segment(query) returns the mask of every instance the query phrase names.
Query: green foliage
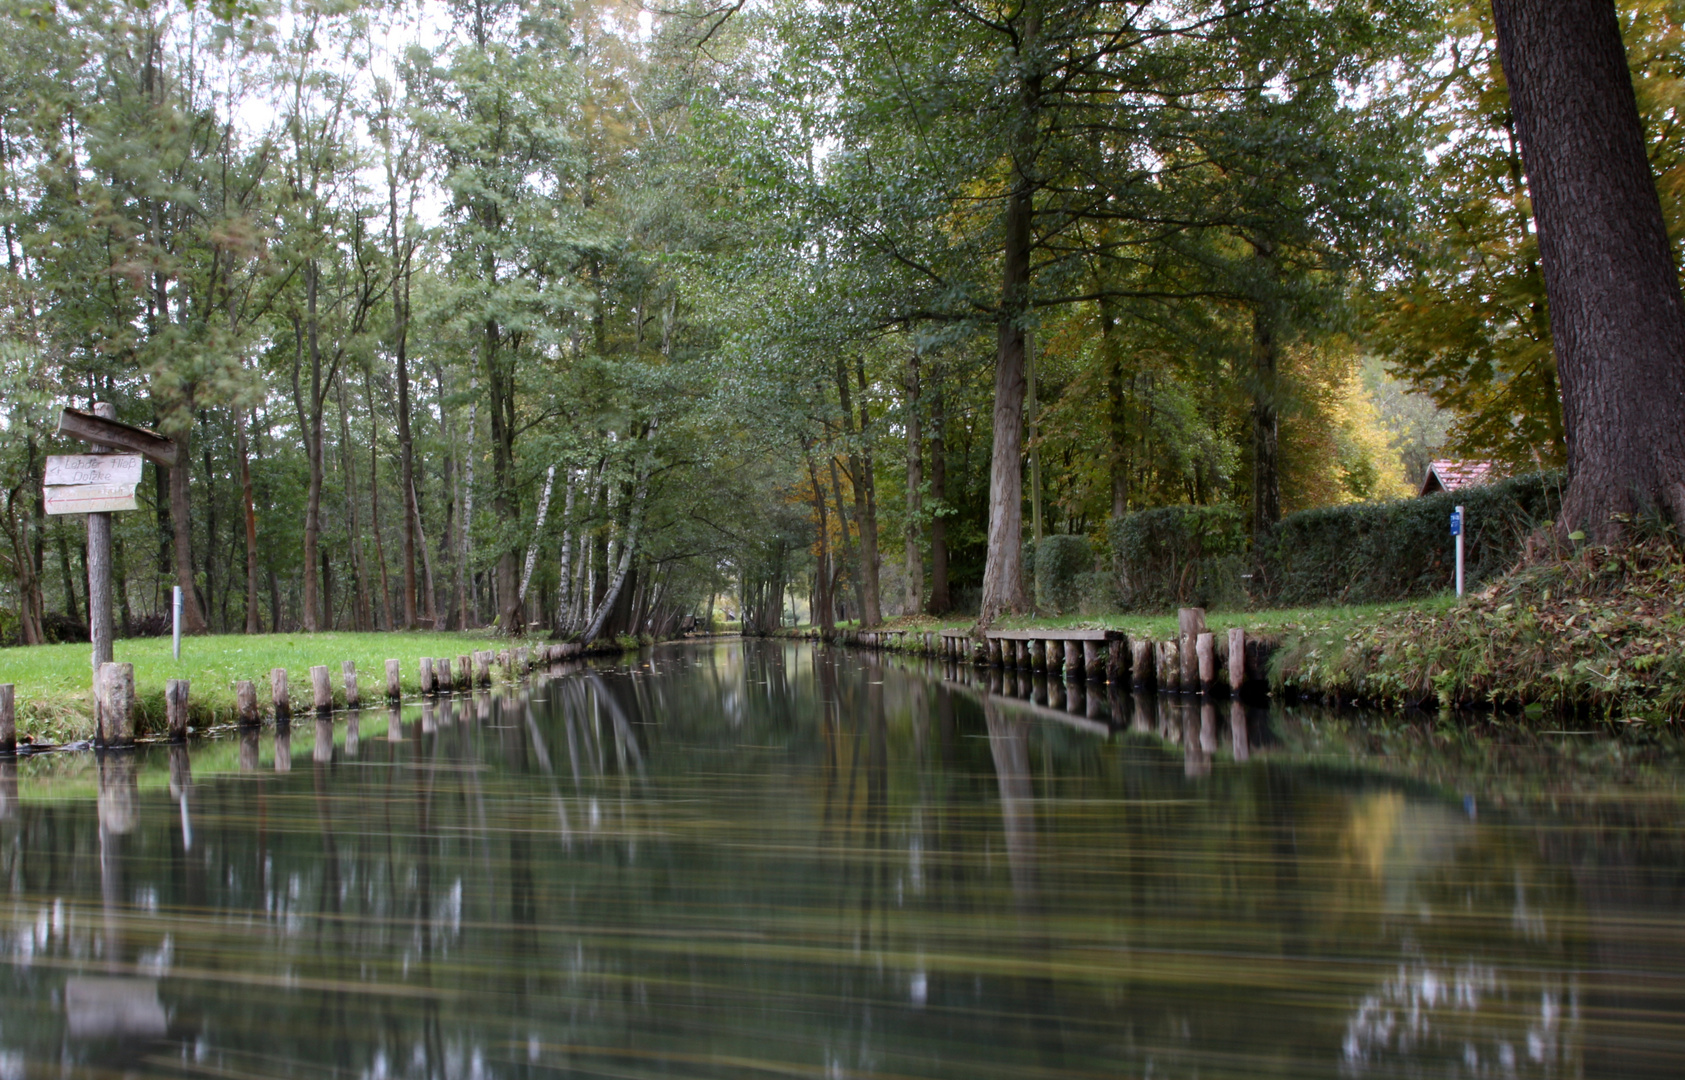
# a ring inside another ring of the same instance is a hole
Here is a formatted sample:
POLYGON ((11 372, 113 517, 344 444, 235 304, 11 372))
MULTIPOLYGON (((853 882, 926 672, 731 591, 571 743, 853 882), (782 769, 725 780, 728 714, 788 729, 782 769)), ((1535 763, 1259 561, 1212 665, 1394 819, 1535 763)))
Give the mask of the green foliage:
POLYGON ((1563 478, 1556 474, 1532 474, 1477 487, 1420 498, 1318 509, 1287 516, 1277 527, 1261 560, 1265 577, 1260 591, 1276 604, 1367 603, 1431 595, 1454 585, 1454 541, 1449 532, 1449 517, 1455 505, 1465 506, 1465 583, 1470 589, 1511 569, 1523 555, 1527 537, 1556 515, 1563 478))
POLYGON ((1035 603, 1038 609, 1049 613, 1060 614, 1073 612, 1080 605, 1084 585, 1094 567, 1094 554, 1092 546, 1086 537, 1059 534, 1045 537, 1035 548, 1034 563, 1035 603))
POLYGON ((1110 521, 1111 556, 1119 594, 1125 610, 1165 609, 1188 604, 1203 606, 1235 606, 1241 582, 1240 571, 1247 545, 1248 516, 1237 507, 1225 506, 1175 506, 1135 512, 1110 521))

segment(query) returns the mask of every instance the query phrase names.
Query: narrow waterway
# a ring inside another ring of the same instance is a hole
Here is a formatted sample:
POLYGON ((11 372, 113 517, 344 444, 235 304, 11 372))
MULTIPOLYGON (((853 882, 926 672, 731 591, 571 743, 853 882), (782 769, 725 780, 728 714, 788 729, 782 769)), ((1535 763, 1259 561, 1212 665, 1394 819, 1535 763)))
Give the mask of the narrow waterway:
POLYGON ((1673 742, 1578 734, 1468 733, 1433 721, 1133 697, 886 656, 782 642, 680 646, 537 680, 527 689, 347 715, 116 755, 42 755, 0 764, 0 1077, 952 1077, 1681 1077, 1685 1067, 1685 766, 1673 742))

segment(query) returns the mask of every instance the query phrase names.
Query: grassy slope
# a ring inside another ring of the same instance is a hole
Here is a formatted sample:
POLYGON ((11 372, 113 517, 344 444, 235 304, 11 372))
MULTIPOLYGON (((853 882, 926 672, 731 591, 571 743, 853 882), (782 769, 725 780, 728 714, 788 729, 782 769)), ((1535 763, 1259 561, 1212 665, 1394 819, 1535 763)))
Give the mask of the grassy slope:
MULTIPOLYGON (((301 633, 273 635, 224 635, 184 638, 180 663, 174 661, 169 638, 126 639, 115 642, 114 660, 134 664, 140 732, 162 728, 165 680, 183 677, 191 681, 190 706, 195 725, 233 720, 235 681, 246 678, 257 684, 260 707, 268 710, 270 670, 285 667, 295 708, 310 701, 310 666, 328 665, 338 701, 342 691, 341 663, 354 660, 364 701, 384 693, 384 661, 390 657, 401 660, 405 693, 418 691, 418 661, 422 656, 456 658, 477 649, 502 647, 485 634, 433 633, 301 633)), ((54 742, 90 737, 93 733, 89 645, 73 644, 0 649, 0 681, 16 684, 19 736, 54 742)))

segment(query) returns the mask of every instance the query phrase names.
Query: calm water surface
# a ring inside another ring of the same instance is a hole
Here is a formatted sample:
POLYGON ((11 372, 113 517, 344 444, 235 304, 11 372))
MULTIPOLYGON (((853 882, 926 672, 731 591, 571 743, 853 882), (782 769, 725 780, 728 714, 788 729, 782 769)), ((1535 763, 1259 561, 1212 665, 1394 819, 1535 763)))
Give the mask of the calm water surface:
POLYGON ((1545 1077, 1685 1076, 1685 768, 1672 744, 1569 735, 1464 735, 1432 723, 1064 692, 1061 685, 785 643, 671 648, 614 667, 580 668, 515 692, 346 716, 121 755, 45 755, 0 765, 0 1080, 39 1076, 368 1077, 1545 1077))

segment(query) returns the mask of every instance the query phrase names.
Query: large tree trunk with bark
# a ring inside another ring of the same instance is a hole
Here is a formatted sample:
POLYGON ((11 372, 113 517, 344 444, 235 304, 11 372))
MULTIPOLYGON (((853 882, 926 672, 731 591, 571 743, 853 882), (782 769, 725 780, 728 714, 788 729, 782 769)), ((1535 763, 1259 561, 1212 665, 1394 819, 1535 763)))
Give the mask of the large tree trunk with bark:
POLYGON ((978 625, 986 627, 1003 614, 1028 611, 1022 572, 1022 503, 1026 322, 1030 307, 1030 262, 1033 240, 1035 181, 1033 174, 1042 78, 1035 67, 1041 25, 1040 4, 1027 3, 1016 56, 1023 70, 1013 143, 1012 187, 1006 203, 1002 257, 1002 284, 998 315, 987 547, 978 625))
POLYGON ((1619 541, 1628 516, 1659 508, 1685 529, 1685 313, 1612 0, 1493 0, 1500 54, 1511 97, 1536 223, 1561 387, 1570 480, 1558 528, 1583 531, 1594 541, 1619 541))

